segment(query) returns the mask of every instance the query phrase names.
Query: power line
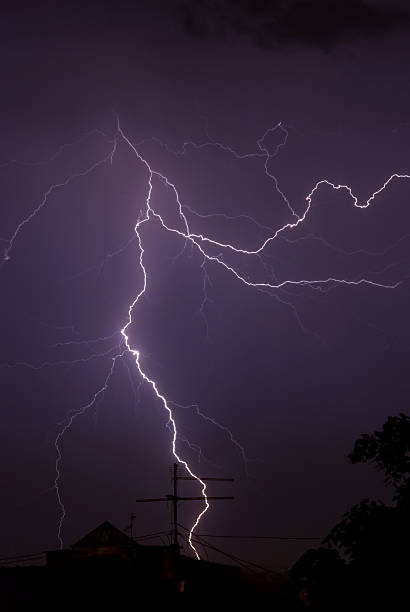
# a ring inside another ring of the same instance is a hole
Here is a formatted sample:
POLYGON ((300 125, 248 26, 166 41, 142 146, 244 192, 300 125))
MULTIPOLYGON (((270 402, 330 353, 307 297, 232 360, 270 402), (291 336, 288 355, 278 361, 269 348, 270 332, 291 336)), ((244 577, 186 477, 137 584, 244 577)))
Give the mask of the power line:
POLYGON ((171 530, 164 530, 160 531, 146 534, 138 535, 140 536, 135 536, 132 538, 130 539, 135 540, 136 540, 148 538, 157 536, 166 535, 171 535, 171 530))
POLYGON ((160 498, 141 498, 134 500, 138 503, 155 502, 172 502, 173 508, 173 542, 176 566, 178 566, 179 549, 178 540, 178 504, 182 501, 199 501, 204 502, 210 500, 233 500, 234 496, 211 496, 204 493, 200 496, 182 496, 178 495, 177 488, 178 481, 180 480, 199 481, 197 480, 206 481, 210 480, 215 481, 232 482, 235 480, 231 478, 205 477, 201 477, 201 479, 191 476, 178 476, 178 469, 179 465, 175 462, 172 469, 173 493, 160 498))
MULTIPOLYGON (((247 562, 221 550, 216 548, 211 545, 204 542, 198 538, 194 537, 192 538, 196 544, 200 544, 205 551, 208 561, 209 557, 207 551, 208 548, 217 552, 228 558, 232 561, 234 561, 246 569, 251 569, 251 571, 255 571, 248 566, 247 562)), ((182 538, 189 544, 189 540, 186 535, 182 534, 182 538)))
POLYGON ((18 555, 7 557, 0 558, 0 566, 17 564, 21 564, 33 562, 37 560, 44 559, 45 555, 43 551, 40 553, 34 553, 22 555, 18 555))
POLYGON ((40 556, 44 554, 43 550, 42 552, 33 553, 29 553, 16 555, 1 557, 0 558, 0 562, 10 560, 24 558, 28 558, 36 556, 40 556))
POLYGON ((295 541, 323 540, 323 537, 309 537, 287 536, 281 536, 259 535, 231 535, 209 534, 195 534, 199 537, 221 538, 228 539, 255 539, 278 540, 297 540, 295 541))
POLYGON ((159 539, 162 545, 165 546, 170 546, 171 544, 172 538, 172 534, 169 532, 165 532, 162 534, 158 533, 160 534, 155 535, 142 537, 138 538, 138 537, 133 538, 133 541, 138 544, 139 543, 145 543, 150 541, 159 539))
POLYGON ((275 574, 279 573, 259 565, 222 550, 221 549, 210 544, 204 540, 200 538, 195 540, 196 543, 200 543, 204 548, 208 548, 222 555, 235 562, 246 569, 255 573, 261 571, 268 574, 275 574))
MULTIPOLYGON (((254 563, 255 562, 248 561, 222 550, 215 546, 205 541, 202 536, 195 535, 193 539, 204 547, 206 547, 217 552, 238 563, 247 569, 251 569, 251 571, 256 571, 252 568, 271 574, 275 574, 279 573, 269 569, 254 563)), ((187 528, 180 524, 178 525, 187 532, 190 532, 187 528)))

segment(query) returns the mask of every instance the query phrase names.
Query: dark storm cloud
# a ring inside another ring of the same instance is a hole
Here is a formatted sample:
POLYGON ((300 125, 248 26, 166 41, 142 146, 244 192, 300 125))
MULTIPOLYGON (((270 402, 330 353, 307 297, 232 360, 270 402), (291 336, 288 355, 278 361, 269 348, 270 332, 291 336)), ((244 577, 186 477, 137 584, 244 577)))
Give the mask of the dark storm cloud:
POLYGON ((290 43, 299 43, 328 49, 340 43, 354 39, 374 38, 397 29, 410 26, 410 15, 403 9, 380 5, 374 6, 359 0, 305 0, 284 2, 280 0, 201 0, 195 3, 183 2, 182 13, 185 27, 191 36, 201 38, 226 35, 232 32, 249 36, 253 42, 262 47, 269 48, 285 42, 290 43))

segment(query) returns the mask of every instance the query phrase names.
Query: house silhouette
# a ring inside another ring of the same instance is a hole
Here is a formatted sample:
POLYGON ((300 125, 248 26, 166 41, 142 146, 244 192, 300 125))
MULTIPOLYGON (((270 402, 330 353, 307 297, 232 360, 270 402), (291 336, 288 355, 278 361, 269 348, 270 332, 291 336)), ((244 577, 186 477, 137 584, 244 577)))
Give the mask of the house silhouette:
POLYGON ((168 583, 174 579, 174 550, 172 546, 153 546, 141 545, 135 542, 122 531, 109 522, 105 521, 72 545, 69 549, 46 551, 46 566, 53 570, 75 570, 102 571, 106 569, 111 571, 117 568, 123 570, 129 569, 142 580, 159 583, 168 583))
POLYGON ((124 609, 137 609, 145 601, 163 601, 169 603, 177 599, 194 605, 206 601, 213 603, 216 597, 228 597, 231 606, 233 600, 242 602, 247 596, 254 597, 258 589, 254 589, 242 571, 237 567, 206 561, 200 561, 180 554, 178 566, 176 552, 173 546, 151 546, 139 544, 109 522, 105 521, 76 542, 70 548, 46 551, 46 566, 7 568, 0 570, 0 610, 15 611, 39 608, 45 612, 94 610, 112 612, 124 609), (183 596, 179 586, 184 583, 183 596))
POLYGON ((89 591, 93 584, 107 583, 105 588, 115 583, 123 593, 130 587, 157 593, 176 592, 182 587, 187 593, 200 593, 205 588, 208 593, 214 591, 243 589, 244 584, 241 573, 237 567, 205 561, 201 561, 178 554, 173 545, 165 546, 142 545, 137 543, 109 522, 105 521, 72 545, 69 549, 46 551, 46 569, 59 581, 65 576, 75 577, 75 582, 78 587, 82 583, 89 591))

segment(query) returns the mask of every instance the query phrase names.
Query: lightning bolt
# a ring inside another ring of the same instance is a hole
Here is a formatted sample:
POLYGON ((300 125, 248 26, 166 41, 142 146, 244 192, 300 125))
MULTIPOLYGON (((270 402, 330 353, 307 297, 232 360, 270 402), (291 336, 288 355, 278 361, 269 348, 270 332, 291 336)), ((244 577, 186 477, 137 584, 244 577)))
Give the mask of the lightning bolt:
MULTIPOLYGON (((85 363, 98 358, 111 359, 111 364, 102 385, 82 407, 71 411, 61 423, 54 444, 56 453, 54 486, 60 511, 58 526, 58 541, 63 547, 62 530, 66 512, 61 493, 61 441, 76 420, 103 398, 113 376, 117 362, 127 354, 132 356, 142 384, 146 383, 162 405, 168 417, 167 426, 171 433, 171 446, 174 457, 197 482, 201 488, 204 504, 189 532, 188 542, 196 558, 200 558, 193 541, 194 532, 202 518, 210 507, 206 485, 181 455, 177 447, 178 440, 189 444, 190 448, 201 453, 201 449, 187 440, 179 433, 173 408, 179 405, 167 398, 154 380, 144 368, 140 349, 134 345, 130 337, 130 329, 136 307, 143 299, 148 287, 148 275, 145 263, 145 249, 142 230, 146 224, 159 223, 164 231, 175 235, 184 242, 180 256, 188 245, 200 255, 203 280, 203 299, 199 311, 208 325, 203 311, 210 300, 207 291, 212 283, 208 267, 216 265, 246 287, 276 297, 280 302, 295 308, 279 294, 295 286, 326 291, 337 285, 352 286, 370 285, 377 288, 392 289, 398 286, 399 282, 388 284, 368 279, 363 276, 349 279, 336 277, 291 279, 278 280, 272 270, 271 280, 254 280, 243 274, 237 266, 225 260, 224 254, 260 258, 268 245, 278 239, 292 242, 286 235, 305 221, 310 211, 313 198, 319 189, 326 188, 336 191, 344 190, 356 208, 367 208, 394 180, 409 179, 410 175, 393 173, 362 205, 348 185, 334 183, 326 179, 318 180, 305 198, 306 205, 302 214, 297 214, 270 168, 272 161, 286 144, 289 134, 281 122, 270 128, 256 141, 257 150, 250 153, 240 153, 229 146, 211 139, 203 143, 186 142, 180 150, 174 152, 157 138, 149 138, 175 155, 185 155, 189 149, 215 148, 241 160, 256 158, 263 160, 263 170, 290 215, 290 220, 277 229, 261 224, 248 215, 231 216, 220 213, 202 216, 182 201, 176 185, 164 174, 154 168, 141 152, 141 147, 147 140, 134 144, 124 132, 117 117, 116 133, 110 137, 97 130, 88 134, 101 133, 110 147, 109 153, 83 170, 71 174, 64 180, 50 186, 37 206, 19 223, 6 243, 2 265, 10 259, 16 241, 23 230, 46 206, 54 193, 72 182, 86 177, 104 164, 112 164, 119 144, 123 143, 147 172, 147 189, 144 204, 139 213, 134 228, 134 237, 105 257, 101 264, 92 268, 101 271, 106 261, 124 252, 135 239, 138 249, 137 264, 142 272, 142 286, 129 305, 125 322, 122 328, 111 335, 98 338, 57 343, 56 347, 72 345, 91 347, 95 344, 121 336, 121 341, 104 352, 92 352, 88 356, 75 360, 46 361, 38 365, 21 362, 3 365, 7 367, 25 366, 40 369, 44 367, 75 363, 85 363), (223 217, 228 221, 240 219, 250 222, 264 231, 265 236, 255 248, 247 248, 235 243, 219 241, 208 235, 191 232, 188 215, 200 217, 223 217), (153 200, 154 189, 158 183, 170 191, 175 201, 178 224, 169 224, 156 209, 153 200), (271 152, 266 140, 279 137, 278 141, 271 152)), ((196 404, 189 406, 202 418, 224 431, 241 453, 246 466, 245 450, 229 429, 203 413, 196 404)), ((50 160, 54 159, 66 148, 81 141, 62 146, 50 160)), ((322 240, 314 235, 308 239, 322 240)), ((12 161, 8 163, 32 163, 12 161)))
POLYGON ((66 509, 61 496, 60 487, 61 472, 60 471, 60 464, 62 460, 60 445, 61 440, 77 418, 82 415, 93 406, 103 397, 108 388, 110 379, 113 375, 117 359, 125 355, 126 350, 112 358, 112 364, 101 388, 96 391, 90 402, 76 410, 66 417, 66 420, 58 424, 61 428, 57 434, 54 443, 56 451, 55 472, 56 474, 54 482, 54 486, 59 507, 61 512, 58 525, 57 535, 61 550, 63 548, 62 529, 64 520, 66 516, 66 509))
POLYGON ((248 460, 246 456, 245 449, 235 437, 231 430, 226 426, 221 424, 214 418, 207 415, 202 412, 197 404, 194 404, 186 406, 182 406, 174 402, 168 402, 172 405, 178 408, 186 410, 191 410, 203 420, 213 425, 217 428, 226 433, 231 443, 236 446, 239 451, 243 461, 245 469, 246 476, 249 476, 248 469, 248 460))
POLYGON ((62 188, 68 185, 75 180, 87 176, 104 164, 108 162, 112 164, 114 153, 115 155, 117 144, 117 140, 115 139, 111 141, 112 146, 109 154, 104 157, 82 171, 70 174, 64 181, 52 184, 45 193, 42 199, 39 203, 17 226, 11 237, 7 242, 7 245, 4 250, 3 263, 9 260, 14 246, 14 243, 25 226, 30 223, 35 216, 45 207, 52 194, 62 188))

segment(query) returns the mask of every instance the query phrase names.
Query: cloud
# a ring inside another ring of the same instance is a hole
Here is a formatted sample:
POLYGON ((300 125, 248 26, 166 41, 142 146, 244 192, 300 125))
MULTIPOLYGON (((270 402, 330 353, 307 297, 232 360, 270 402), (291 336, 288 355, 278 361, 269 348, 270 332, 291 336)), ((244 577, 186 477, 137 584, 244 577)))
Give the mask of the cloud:
POLYGON ((404 9, 394 8, 378 3, 377 5, 361 0, 200 0, 193 2, 186 0, 181 3, 183 22, 187 32, 195 38, 225 37, 233 33, 246 35, 259 46, 269 48, 285 43, 298 43, 328 49, 346 41, 379 37, 390 32, 410 25, 410 14, 404 9))

